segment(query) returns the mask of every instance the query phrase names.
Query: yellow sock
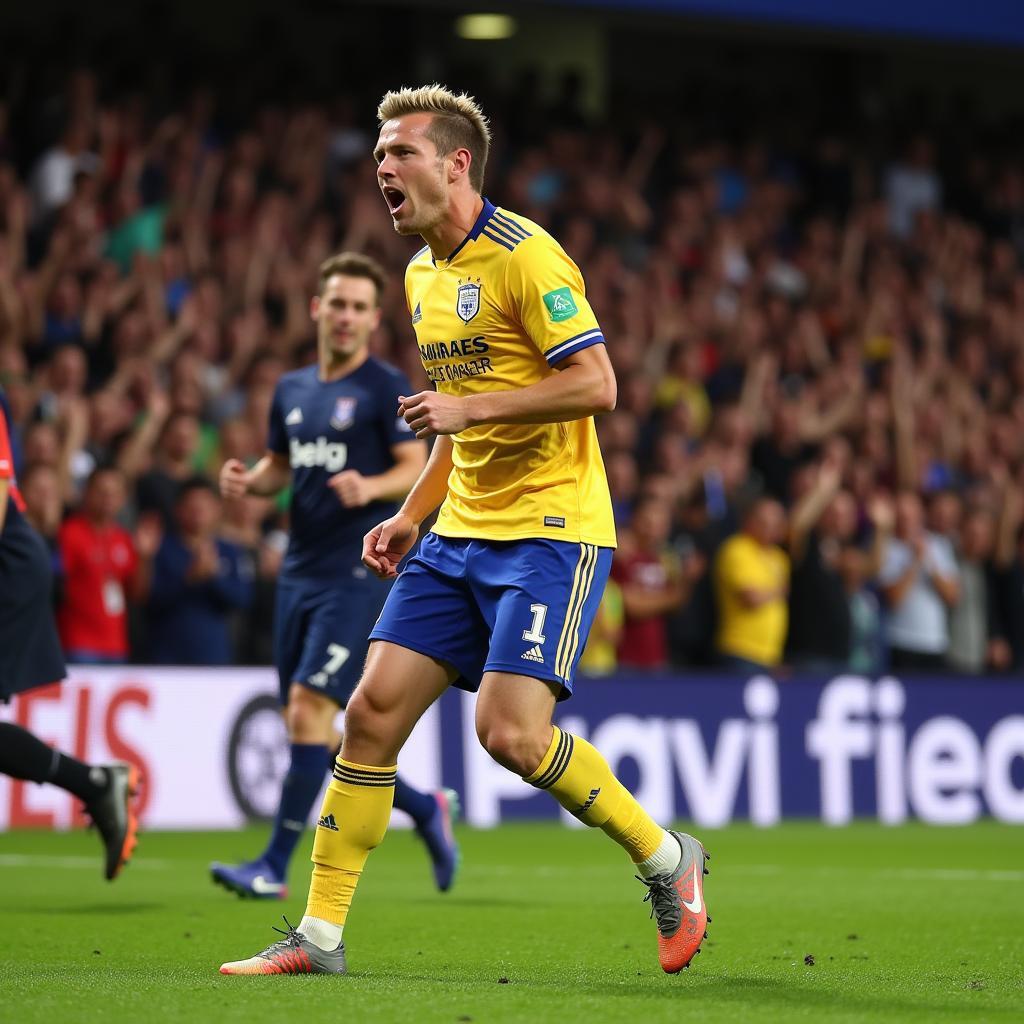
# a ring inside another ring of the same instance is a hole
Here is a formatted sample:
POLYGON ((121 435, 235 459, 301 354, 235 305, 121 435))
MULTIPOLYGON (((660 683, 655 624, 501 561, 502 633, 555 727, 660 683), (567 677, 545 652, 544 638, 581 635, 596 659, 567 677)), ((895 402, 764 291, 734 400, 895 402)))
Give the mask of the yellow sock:
POLYGON ((660 845, 664 832, 615 776, 603 756, 586 740, 554 727, 551 744, 540 765, 525 781, 552 794, 559 803, 587 825, 600 828, 627 851, 635 864, 650 857, 660 845))
POLYGON ((381 767, 356 764, 344 760, 339 756, 336 760, 333 777, 322 804, 320 820, 315 833, 312 857, 314 865, 305 915, 344 926, 355 889, 370 851, 382 841, 389 822, 394 796, 397 766, 381 767))

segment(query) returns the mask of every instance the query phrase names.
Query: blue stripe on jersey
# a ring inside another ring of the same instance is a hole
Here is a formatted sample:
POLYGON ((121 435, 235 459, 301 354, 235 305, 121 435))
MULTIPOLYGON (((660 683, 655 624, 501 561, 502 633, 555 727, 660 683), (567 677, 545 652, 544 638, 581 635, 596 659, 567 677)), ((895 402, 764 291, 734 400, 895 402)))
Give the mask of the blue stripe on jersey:
MULTIPOLYGON (((483 196, 483 203, 481 211, 469 232, 465 237, 446 259, 448 263, 456 256, 469 241, 477 239, 489 221, 495 209, 494 205, 483 196)), ((437 263, 432 258, 432 262, 437 263)))
POLYGON ((523 239, 495 222, 492 222, 486 226, 486 231, 504 238, 514 246, 519 244, 523 239))
POLYGON ((429 249, 429 245, 425 245, 413 255, 409 261, 410 264, 420 257, 421 255, 429 249))
POLYGON ((514 251, 515 245, 510 243, 503 238, 491 233, 487 228, 483 228, 482 234, 489 238, 491 240, 505 247, 510 251, 514 251))
POLYGON ((557 345, 546 353, 545 357, 549 365, 554 366, 557 362, 578 351, 596 344, 603 344, 605 340, 600 328, 594 328, 589 331, 585 332, 557 345))
POLYGON ((492 220, 492 224, 499 224, 505 228, 509 232, 517 235, 521 238, 531 237, 531 233, 506 215, 496 211, 493 216, 492 220))

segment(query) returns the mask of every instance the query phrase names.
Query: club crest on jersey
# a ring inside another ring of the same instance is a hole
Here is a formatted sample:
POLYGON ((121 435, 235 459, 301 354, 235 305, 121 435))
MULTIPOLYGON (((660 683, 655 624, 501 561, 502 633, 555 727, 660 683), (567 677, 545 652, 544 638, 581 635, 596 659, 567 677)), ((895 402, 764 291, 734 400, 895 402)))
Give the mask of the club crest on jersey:
POLYGON ((457 301, 456 305, 457 313, 464 322, 468 323, 476 316, 480 308, 480 293, 481 289, 478 278, 477 283, 468 282, 464 284, 460 283, 457 292, 457 301))
POLYGON ((353 397, 342 397, 336 399, 334 410, 330 419, 330 425, 337 430, 344 430, 353 423, 357 404, 357 399, 353 397))

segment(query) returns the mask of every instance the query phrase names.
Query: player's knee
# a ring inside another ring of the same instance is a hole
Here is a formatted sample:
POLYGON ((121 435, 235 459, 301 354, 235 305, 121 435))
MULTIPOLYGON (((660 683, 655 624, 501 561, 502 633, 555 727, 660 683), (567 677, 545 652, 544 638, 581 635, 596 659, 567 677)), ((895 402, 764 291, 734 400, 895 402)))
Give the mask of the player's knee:
POLYGON ((328 698, 297 684, 292 686, 289 692, 289 700, 285 713, 285 719, 290 741, 294 743, 307 744, 327 744, 331 741, 333 721, 338 707, 328 698))
POLYGON ((346 708, 345 721, 345 741, 361 745, 377 743, 387 732, 387 718, 386 711, 374 697, 363 688, 357 688, 346 708))
POLYGON ((540 764, 546 752, 549 740, 544 738, 543 731, 512 722, 499 723, 483 721, 477 724, 478 738, 491 757, 505 768, 523 777, 531 775, 540 764))

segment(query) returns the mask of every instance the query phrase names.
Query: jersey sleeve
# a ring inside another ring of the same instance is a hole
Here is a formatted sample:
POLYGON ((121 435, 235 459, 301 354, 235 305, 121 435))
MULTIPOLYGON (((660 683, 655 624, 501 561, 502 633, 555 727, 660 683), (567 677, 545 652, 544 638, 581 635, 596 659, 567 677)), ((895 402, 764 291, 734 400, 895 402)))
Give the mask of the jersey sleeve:
POLYGON ((287 455, 289 451, 289 443, 284 421, 283 400, 280 383, 277 384, 272 400, 268 420, 268 436, 267 445, 268 449, 279 454, 287 455))
POLYGON ((577 267, 555 240, 545 235, 534 235, 517 245, 508 261, 506 279, 510 303, 527 333, 551 366, 586 347, 604 343, 604 338, 595 316, 586 298, 582 275, 577 267))
POLYGON ((398 399, 400 395, 408 396, 413 393, 412 386, 405 374, 394 369, 388 380, 388 386, 380 393, 380 414, 387 443, 389 447, 409 441, 416 440, 415 434, 404 418, 398 414, 398 399))

